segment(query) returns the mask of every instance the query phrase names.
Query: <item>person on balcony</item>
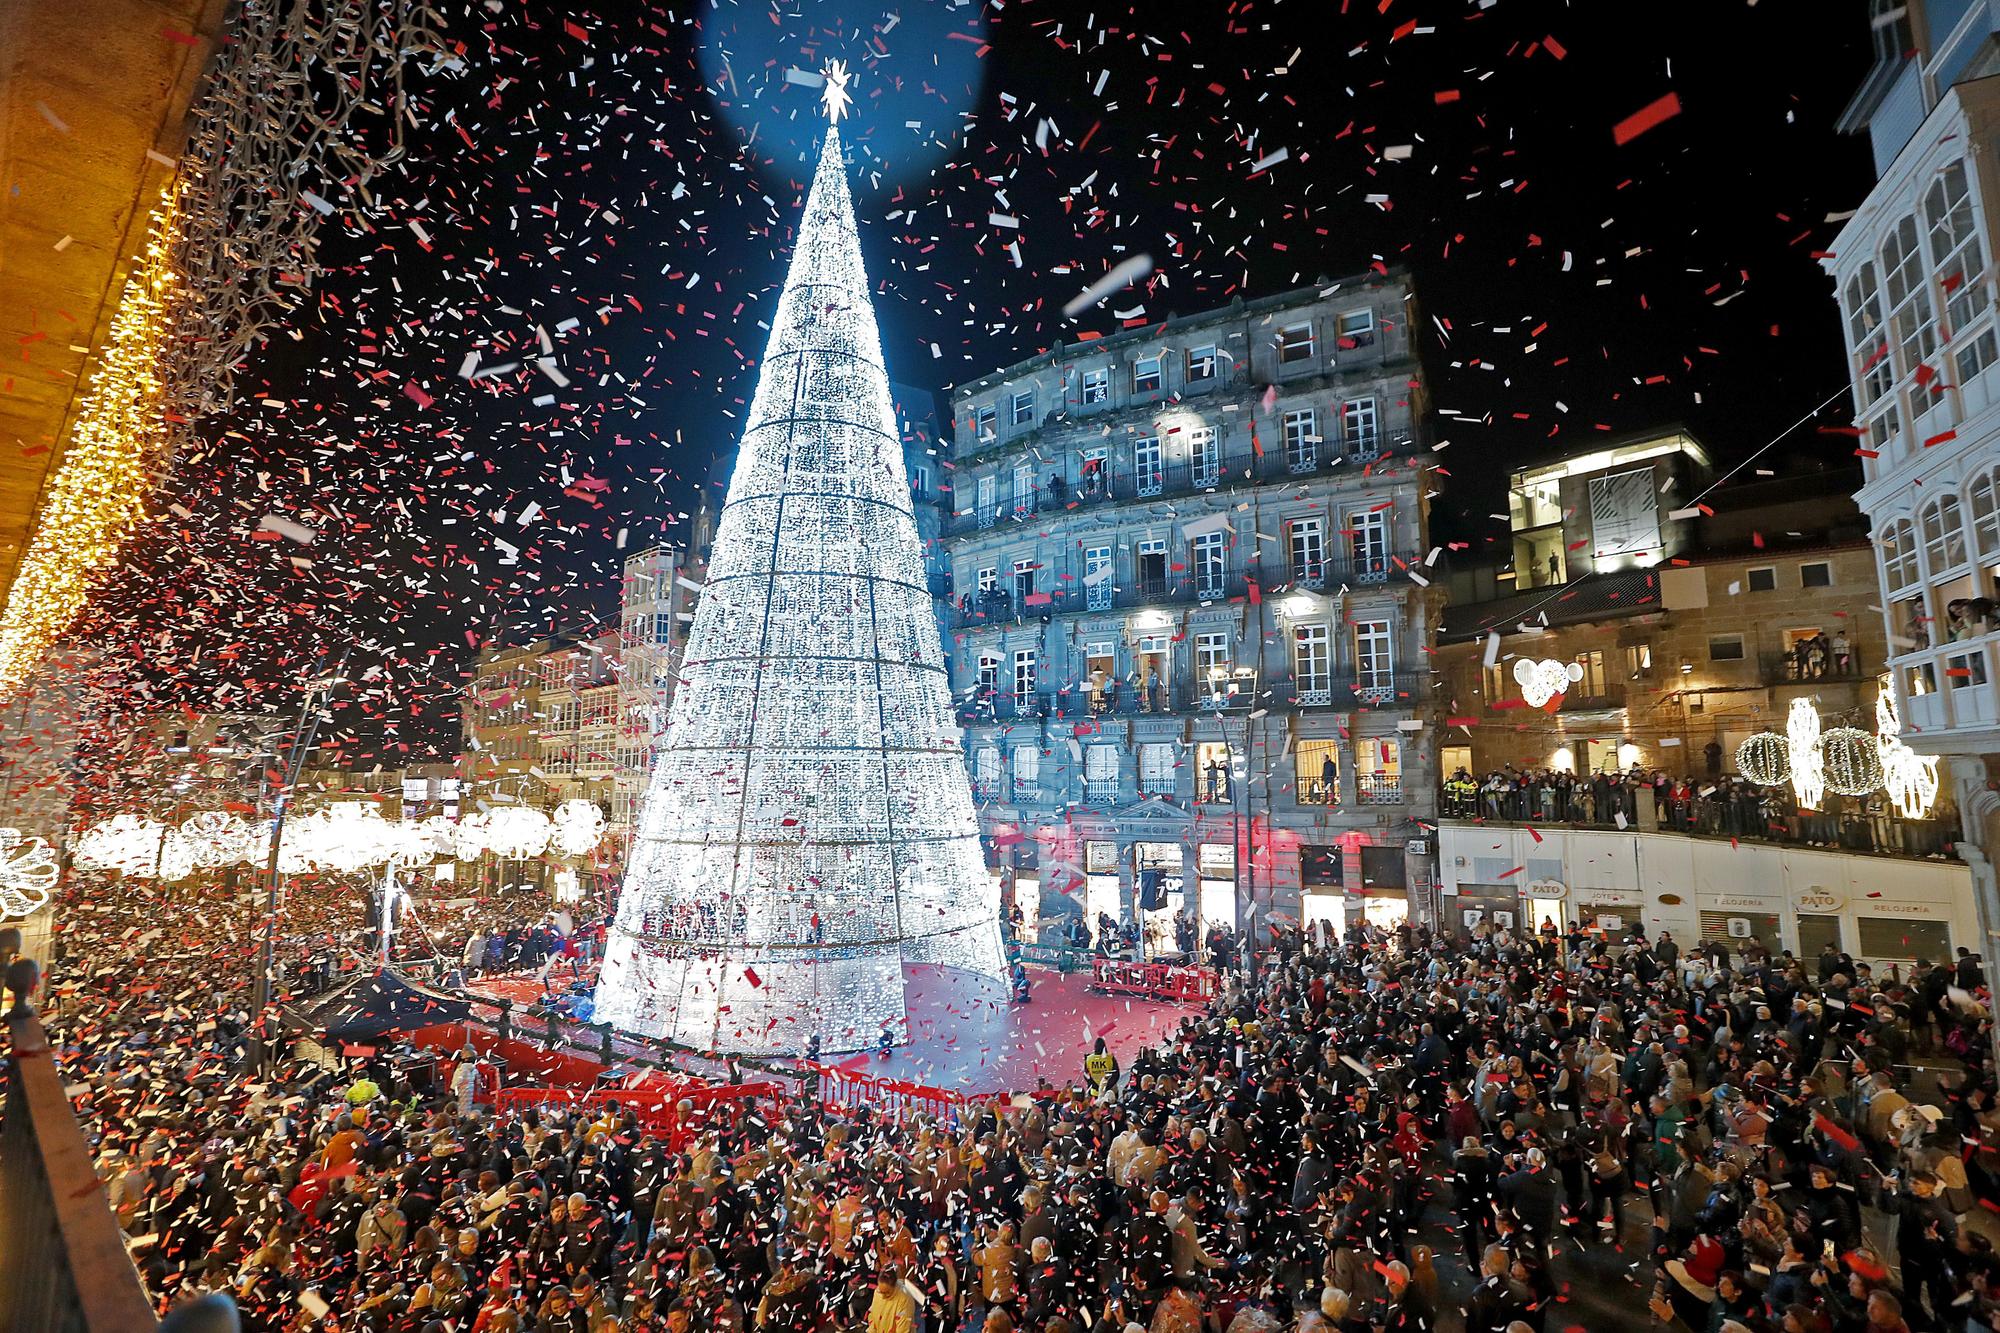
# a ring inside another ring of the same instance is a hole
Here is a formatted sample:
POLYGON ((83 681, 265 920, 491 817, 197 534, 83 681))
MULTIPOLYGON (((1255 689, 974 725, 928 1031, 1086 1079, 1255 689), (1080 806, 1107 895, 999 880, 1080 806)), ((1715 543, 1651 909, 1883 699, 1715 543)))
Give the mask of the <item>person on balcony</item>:
POLYGON ((1338 783, 1338 768, 1333 754, 1330 750, 1323 757, 1316 797, 1318 803, 1333 805, 1338 783))
POLYGON ((1834 670, 1842 677, 1849 675, 1852 669, 1852 644, 1843 629, 1837 629, 1831 638, 1830 647, 1834 670))

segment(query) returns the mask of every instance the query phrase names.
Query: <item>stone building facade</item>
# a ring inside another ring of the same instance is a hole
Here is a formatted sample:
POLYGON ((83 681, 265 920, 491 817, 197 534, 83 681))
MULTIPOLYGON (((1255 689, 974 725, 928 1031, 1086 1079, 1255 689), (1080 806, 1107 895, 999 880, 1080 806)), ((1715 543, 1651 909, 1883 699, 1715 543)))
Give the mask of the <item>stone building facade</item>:
POLYGON ((1440 592, 1426 525, 1431 463, 1420 434, 1426 406, 1408 276, 1392 269, 1319 285, 1058 348, 952 391, 951 503, 942 528, 953 593, 944 623, 981 817, 1004 893, 1038 924, 1077 914, 1135 920, 1148 893, 1162 906, 1144 916, 1148 957, 1170 949, 1172 908, 1198 911, 1204 923, 1256 930, 1260 921, 1364 914, 1386 923, 1433 910, 1434 854, 1419 822, 1435 815, 1428 655, 1440 592))

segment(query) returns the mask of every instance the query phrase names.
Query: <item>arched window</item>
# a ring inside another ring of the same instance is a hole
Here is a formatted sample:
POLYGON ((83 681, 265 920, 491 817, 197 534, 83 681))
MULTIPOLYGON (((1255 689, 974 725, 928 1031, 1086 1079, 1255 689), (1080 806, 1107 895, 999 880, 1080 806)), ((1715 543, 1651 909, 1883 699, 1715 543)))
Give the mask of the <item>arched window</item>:
POLYGON ((1904 519, 1890 523, 1883 533, 1881 542, 1886 592, 1893 596, 1915 586, 1919 579, 1914 528, 1910 520, 1904 519))
POLYGON ((1921 525, 1925 559, 1929 576, 1934 579, 1954 570, 1966 562, 1966 548, 1962 524, 1961 504, 1956 496, 1943 496, 1927 505, 1921 512, 1921 525))
POLYGON ((1986 268, 1963 161, 1949 164, 1935 179, 1924 197, 1932 268, 1943 291, 1947 326, 1953 334, 1961 332, 1986 309, 1989 299, 1986 281, 1986 268))
POLYGON ((1881 264, 1888 305, 1891 332, 1899 353, 1898 373, 1909 374, 1931 357, 1937 344, 1934 312, 1924 270, 1916 219, 1908 215, 1895 224, 1882 245, 1881 264))
POLYGON ((1973 546, 1979 558, 1984 561, 2000 560, 2000 472, 1989 472, 1974 480, 1968 491, 1973 546))

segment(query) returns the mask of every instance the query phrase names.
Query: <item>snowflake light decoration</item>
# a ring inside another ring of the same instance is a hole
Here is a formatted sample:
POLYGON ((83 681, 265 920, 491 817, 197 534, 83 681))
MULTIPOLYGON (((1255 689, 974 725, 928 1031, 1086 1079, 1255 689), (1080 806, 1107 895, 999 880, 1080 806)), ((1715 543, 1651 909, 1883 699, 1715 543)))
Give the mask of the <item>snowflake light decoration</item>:
POLYGON ((1823 801, 1826 788, 1825 775, 1820 749, 1820 718, 1812 703, 1805 699, 1794 699, 1788 708, 1787 735, 1792 784, 1799 804, 1808 809, 1817 809, 1823 801))
POLYGON ((203 811, 181 822, 179 831, 188 844, 196 869, 210 869, 236 863, 257 863, 266 852, 268 835, 263 825, 242 819, 223 811, 203 811))
POLYGON ((600 841, 606 822, 597 802, 581 799, 571 799, 559 804, 552 815, 551 848, 566 856, 583 856, 593 850, 600 841))
POLYGON ((57 859, 52 849, 39 837, 25 836, 14 828, 0 828, 0 920, 12 920, 28 916, 46 904, 60 873, 57 859))
POLYGON ((301 824, 306 857, 316 869, 350 873, 382 863, 389 854, 390 827, 382 817, 378 806, 370 802, 339 802, 297 820, 301 824))
POLYGON ((136 875, 152 875, 163 869, 163 845, 172 838, 179 841, 191 869, 193 853, 169 826, 141 815, 125 813, 94 825, 79 837, 75 849, 76 859, 86 867, 136 875))
POLYGON ((466 817, 460 824, 476 834, 480 845, 497 857, 508 860, 521 860, 540 856, 549 842, 551 827, 548 818, 539 811, 520 806, 502 806, 466 817))

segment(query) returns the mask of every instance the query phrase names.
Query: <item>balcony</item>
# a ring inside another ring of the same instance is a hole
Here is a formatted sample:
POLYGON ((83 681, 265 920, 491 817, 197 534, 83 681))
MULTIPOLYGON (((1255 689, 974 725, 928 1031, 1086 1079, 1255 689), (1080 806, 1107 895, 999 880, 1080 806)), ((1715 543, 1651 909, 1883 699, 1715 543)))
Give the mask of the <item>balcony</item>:
POLYGON ((1813 684, 1824 682, 1858 682, 1869 678, 1871 673, 1863 669, 1863 660, 1859 652, 1850 648, 1845 661, 1823 659, 1816 668, 1809 659, 1802 660, 1796 654, 1783 652, 1763 653, 1758 657, 1759 679, 1764 685, 1813 684))
POLYGON ((1344 441, 1322 441, 1312 447, 1309 455, 1289 456, 1283 447, 1270 448, 1260 457, 1239 451, 1208 466, 1186 458, 1170 460, 1158 468, 1136 469, 1130 462, 1107 462, 1095 478, 1065 477, 1061 487, 1052 491, 1044 477, 1028 501, 1008 499, 946 516, 942 527, 946 536, 958 536, 1012 522, 1023 522, 1055 512, 1142 499, 1173 498, 1331 473, 1375 461, 1385 453, 1410 452, 1417 440, 1411 431, 1377 432, 1356 438, 1353 449, 1344 441))
POLYGON ((1370 557, 1296 562, 1279 568, 1290 575, 1290 587, 1319 591, 1345 587, 1349 589, 1381 585, 1409 579, 1412 571, 1422 566, 1423 554, 1405 551, 1393 551, 1370 557))
POLYGON ((999 586, 984 593, 969 593, 953 607, 949 619, 951 629, 1029 622, 1059 615, 1128 610, 1229 600, 1247 595, 1247 576, 1238 573, 1212 579, 1179 574, 1133 579, 1121 585, 1108 577, 1088 586, 1075 578, 1052 590, 1022 596, 999 586))
POLYGON ((1421 700, 1428 686, 1428 674, 1411 670, 1377 674, 1363 684, 1355 679, 1330 676, 1274 679, 1270 684, 1271 704, 1278 706, 1286 704, 1301 708, 1325 707, 1345 711, 1380 709, 1409 709, 1421 700))
POLYGON ((1296 803, 1302 806, 1336 807, 1340 804, 1339 785, 1337 781, 1330 783, 1316 777, 1311 779, 1302 779, 1295 785, 1296 803))
POLYGON ((1401 805, 1405 803, 1403 782, 1399 774, 1375 774, 1366 773, 1357 775, 1356 781, 1357 799, 1358 804, 1368 806, 1401 805))

